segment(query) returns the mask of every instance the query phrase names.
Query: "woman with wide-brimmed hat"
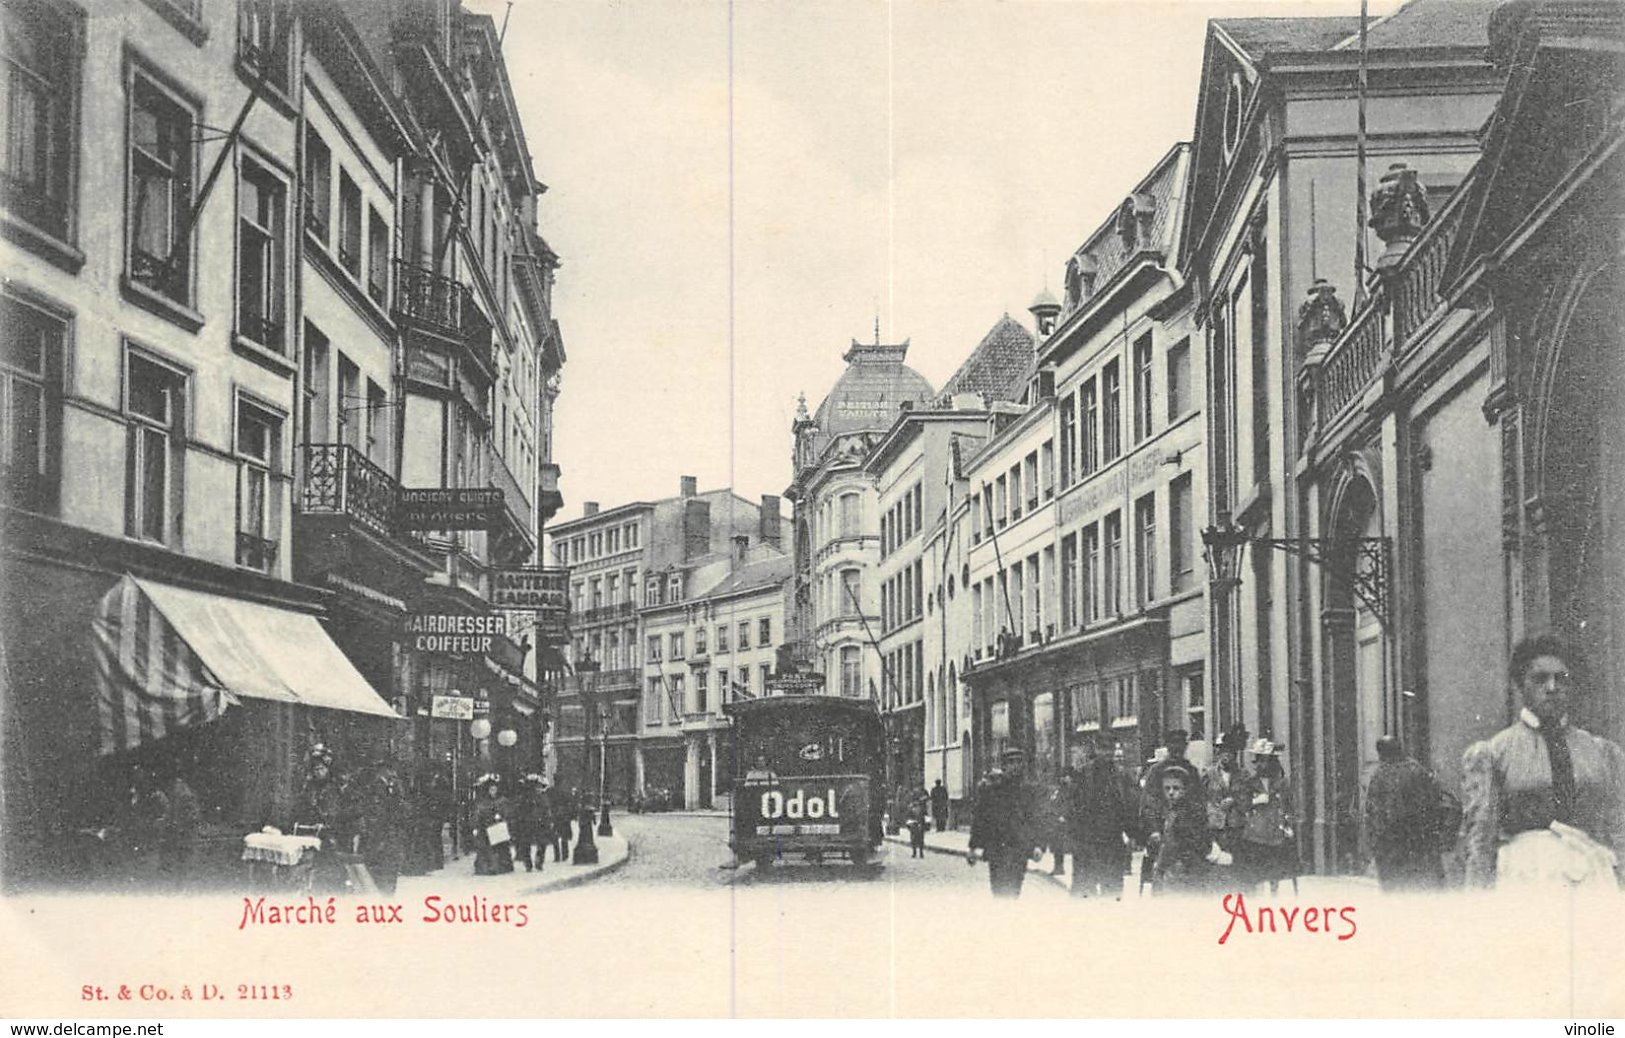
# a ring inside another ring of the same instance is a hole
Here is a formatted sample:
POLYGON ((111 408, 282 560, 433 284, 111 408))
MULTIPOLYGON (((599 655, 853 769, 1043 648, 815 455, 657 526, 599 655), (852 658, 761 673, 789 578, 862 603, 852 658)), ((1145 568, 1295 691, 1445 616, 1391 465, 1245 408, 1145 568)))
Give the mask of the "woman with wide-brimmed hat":
POLYGON ((1258 738, 1246 750, 1252 759, 1252 798, 1236 860, 1249 884, 1268 882, 1273 895, 1282 879, 1290 879, 1296 892, 1299 865, 1290 787, 1280 761, 1283 747, 1266 738, 1258 738))

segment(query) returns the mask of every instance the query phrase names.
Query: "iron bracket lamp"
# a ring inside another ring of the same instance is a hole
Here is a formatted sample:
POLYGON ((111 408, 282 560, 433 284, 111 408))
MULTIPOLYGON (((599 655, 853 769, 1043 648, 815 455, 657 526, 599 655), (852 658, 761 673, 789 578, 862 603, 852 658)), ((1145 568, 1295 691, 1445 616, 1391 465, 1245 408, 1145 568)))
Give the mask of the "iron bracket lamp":
POLYGON ((1210 579, 1216 587, 1239 585, 1242 556, 1247 545, 1278 550, 1306 560, 1321 568, 1330 579, 1343 582, 1377 619, 1385 631, 1391 626, 1390 574, 1392 569, 1390 537, 1311 538, 1254 538, 1227 516, 1220 523, 1208 526, 1201 533, 1210 579))

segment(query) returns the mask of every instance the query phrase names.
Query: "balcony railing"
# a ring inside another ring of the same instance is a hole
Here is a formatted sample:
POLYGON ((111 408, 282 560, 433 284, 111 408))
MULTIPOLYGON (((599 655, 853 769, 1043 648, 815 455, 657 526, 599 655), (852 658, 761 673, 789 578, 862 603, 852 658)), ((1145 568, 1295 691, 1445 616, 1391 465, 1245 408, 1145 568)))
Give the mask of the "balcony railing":
POLYGON ((396 306, 399 313, 412 321, 446 337, 463 342, 489 376, 494 376, 495 364, 492 352, 492 325, 474 301, 472 291, 460 282, 407 262, 396 260, 396 306))
POLYGON ((615 604, 590 608, 577 614, 574 618, 578 623, 590 624, 612 620, 636 617, 637 604, 630 602, 622 602, 615 604))
POLYGON ((301 511, 306 514, 333 514, 344 515, 382 535, 395 536, 399 533, 396 521, 399 487, 394 479, 355 448, 344 444, 304 444, 304 480, 301 492, 301 511))
POLYGON ((535 534, 534 515, 532 504, 533 490, 528 493, 521 487, 502 456, 493 451, 491 455, 490 482, 491 486, 502 490, 505 505, 517 524, 533 539, 535 534))
POLYGON ((1382 308, 1375 299, 1372 305, 1365 308, 1344 331, 1324 362, 1320 375, 1320 397, 1323 415, 1328 419, 1337 415, 1369 385, 1378 370, 1384 355, 1382 308))
POLYGON ((1426 322, 1440 301, 1441 279, 1455 240, 1464 207, 1456 205, 1426 228, 1405 259, 1394 288, 1394 334, 1401 348, 1408 345, 1414 332, 1426 322))

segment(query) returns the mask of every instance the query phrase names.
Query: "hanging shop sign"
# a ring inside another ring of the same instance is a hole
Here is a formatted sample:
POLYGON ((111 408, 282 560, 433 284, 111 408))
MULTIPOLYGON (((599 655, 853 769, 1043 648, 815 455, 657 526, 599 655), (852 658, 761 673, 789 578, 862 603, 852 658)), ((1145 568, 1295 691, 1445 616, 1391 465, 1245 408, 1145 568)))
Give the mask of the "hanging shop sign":
POLYGON ((501 614, 470 615, 437 613, 410 615, 406 621, 406 633, 414 650, 431 655, 452 655, 485 654, 491 652, 496 637, 507 635, 507 619, 501 614))
POLYGON ((443 695, 433 695, 431 704, 430 717, 437 718, 464 720, 472 720, 475 712, 475 701, 472 697, 443 695))
POLYGON ((563 635, 568 611, 568 591, 569 569, 560 567, 519 567, 491 570, 491 604, 496 608, 527 611, 536 613, 535 626, 545 634, 554 631, 563 635))
POLYGON ((488 529, 501 523, 505 507, 503 492, 500 488, 401 488, 397 518, 401 526, 408 530, 475 530, 488 529))

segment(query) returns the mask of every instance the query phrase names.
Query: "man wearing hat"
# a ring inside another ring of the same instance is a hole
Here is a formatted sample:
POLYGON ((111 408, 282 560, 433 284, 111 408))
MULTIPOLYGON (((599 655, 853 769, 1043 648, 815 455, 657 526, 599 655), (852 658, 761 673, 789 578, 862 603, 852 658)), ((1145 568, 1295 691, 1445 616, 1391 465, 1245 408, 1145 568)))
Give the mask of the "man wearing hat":
POLYGON ((1169 729, 1164 736, 1165 746, 1160 749, 1141 777, 1141 831, 1138 838, 1143 843, 1148 835, 1160 827, 1166 808, 1163 798, 1163 776, 1171 771, 1185 775, 1187 791, 1200 790, 1202 778, 1196 767, 1186 757, 1189 735, 1184 729, 1169 729))
POLYGON ((1029 860, 1036 860, 1038 838, 1036 812, 1036 791, 1024 778, 1026 755, 1022 748, 1010 747, 1001 754, 1001 768, 994 771, 978 786, 967 861, 973 864, 978 849, 989 866, 990 887, 995 897, 1015 898, 1020 896, 1029 860))
POLYGON ((1367 785, 1363 811, 1366 839, 1376 866, 1380 886, 1385 892, 1435 889, 1443 884, 1442 852, 1446 826, 1442 805, 1445 797, 1442 788, 1427 768, 1408 756, 1400 739, 1386 734, 1375 742, 1379 762, 1367 785))

